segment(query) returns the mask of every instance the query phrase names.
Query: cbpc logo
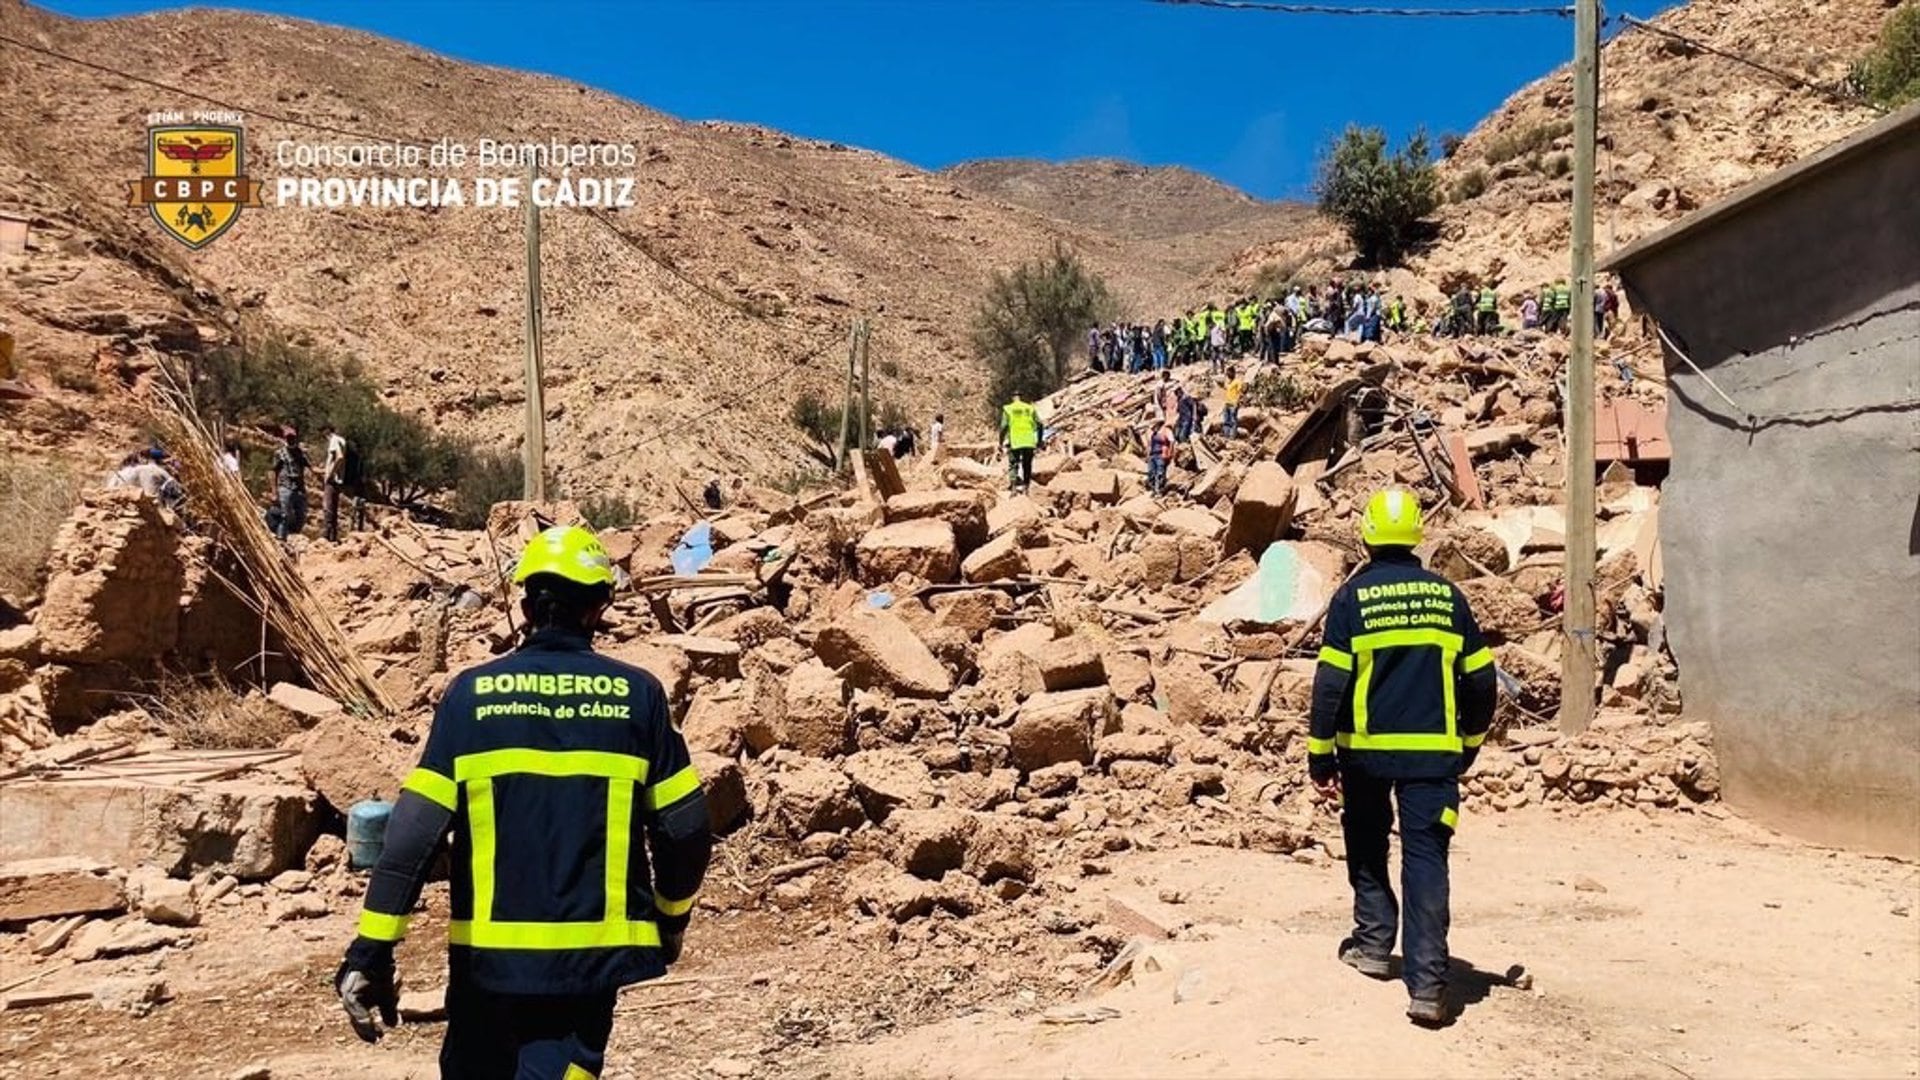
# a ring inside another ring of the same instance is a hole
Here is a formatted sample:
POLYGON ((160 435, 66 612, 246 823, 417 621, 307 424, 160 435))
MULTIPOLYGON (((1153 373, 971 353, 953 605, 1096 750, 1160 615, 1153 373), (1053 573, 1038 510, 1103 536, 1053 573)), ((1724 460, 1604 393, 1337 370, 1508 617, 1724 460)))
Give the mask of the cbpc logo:
POLYGON ((260 206, 261 183, 245 176, 245 134, 238 115, 197 113, 189 124, 181 114, 156 114, 150 118, 146 142, 147 174, 131 184, 130 205, 145 205, 162 229, 192 249, 201 249, 233 227, 245 206, 260 206))

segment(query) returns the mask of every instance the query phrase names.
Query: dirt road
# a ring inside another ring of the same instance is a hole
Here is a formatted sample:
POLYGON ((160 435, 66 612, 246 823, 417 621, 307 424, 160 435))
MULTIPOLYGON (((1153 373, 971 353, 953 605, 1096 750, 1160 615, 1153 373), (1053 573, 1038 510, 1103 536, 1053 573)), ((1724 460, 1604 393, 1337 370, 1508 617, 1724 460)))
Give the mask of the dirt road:
MULTIPOLYGON (((1088 973, 1073 961, 1074 938, 1033 927, 1024 939, 967 938, 967 921, 892 928, 870 920, 850 926, 835 904, 704 917, 676 980, 627 992, 605 1076, 927 1077, 1605 1076, 1920 1076, 1920 868, 1778 841, 1732 822, 1615 812, 1566 817, 1539 811, 1465 820, 1456 849, 1454 952, 1469 1003, 1459 1024, 1440 1032, 1419 1031, 1404 1021, 1400 986, 1367 981, 1332 960, 1348 901, 1341 864, 1198 847, 1118 856, 1112 874, 1078 881, 1076 902, 1110 891, 1186 894, 1175 909, 1197 926, 1153 950, 1164 971, 1090 1000, 1120 1015, 1086 1027, 1043 1024, 1039 1016, 1088 973), (1501 984, 1516 964, 1535 978, 1531 992, 1501 984)), ((79 1004, 0 1015, 0 1077, 222 1078, 264 1066, 275 1080, 432 1078, 439 1025, 408 1025, 375 1048, 354 1041, 325 987, 352 920, 344 910, 293 932, 217 924, 193 950, 141 958, 168 978, 175 1000, 141 1020, 79 1004)), ((436 919, 424 918, 402 966, 418 986, 440 980, 436 919)))
POLYGON ((1244 852, 1192 849, 1141 856, 1115 867, 1116 887, 1144 893, 1183 889, 1196 930, 1158 948, 1167 969, 1095 1000, 1121 1015, 1097 1024, 1057 1026, 999 1012, 953 1020, 841 1054, 846 1071, 865 1077, 1649 1076, 1653 1077, 1908 1076, 1920 1075, 1920 925, 1913 916, 1920 879, 1913 866, 1806 848, 1731 824, 1613 814, 1568 818, 1537 814, 1464 822, 1455 855, 1453 953, 1467 1006, 1459 1024, 1434 1033, 1406 1023, 1402 987, 1368 981, 1335 962, 1332 951, 1347 925, 1347 892, 1341 867, 1311 867, 1244 852), (1516 964, 1534 977, 1531 992, 1501 985, 1516 964))

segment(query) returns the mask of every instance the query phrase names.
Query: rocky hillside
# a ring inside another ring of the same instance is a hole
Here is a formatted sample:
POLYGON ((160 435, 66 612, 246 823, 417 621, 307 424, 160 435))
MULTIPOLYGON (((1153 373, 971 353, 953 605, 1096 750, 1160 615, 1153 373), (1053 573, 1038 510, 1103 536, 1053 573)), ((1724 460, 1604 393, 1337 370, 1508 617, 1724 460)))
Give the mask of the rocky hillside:
POLYGON ((1313 210, 1304 204, 1264 201, 1194 170, 1175 166, 1148 166, 1112 159, 1089 159, 1055 163, 1031 159, 986 159, 953 165, 940 173, 968 191, 1109 235, 1138 242, 1161 259, 1169 259, 1200 274, 1212 269, 1217 262, 1242 249, 1255 236, 1288 237, 1318 219, 1313 210))
MULTIPOLYGON (((979 371, 965 346, 965 317, 988 274, 1066 241, 1085 255, 1129 302, 1154 308, 1192 283, 1187 272, 1124 240, 977 196, 953 181, 873 153, 739 125, 690 124, 583 86, 520 72, 471 66, 367 34, 289 19, 214 11, 75 21, 0 0, 0 32, 98 64, 200 92, 245 109, 254 178, 321 175, 274 161, 277 142, 356 143, 266 114, 384 138, 633 143, 637 205, 596 220, 580 210, 550 210, 543 219, 550 461, 563 491, 666 495, 666 482, 732 470, 774 477, 805 459, 785 413, 802 389, 837 393, 847 328, 856 315, 871 317, 878 400, 902 404, 922 423, 941 408, 963 425, 981 416, 979 371), (642 244, 679 271, 648 259, 642 244)), ((129 435, 97 395, 112 387, 93 373, 98 351, 193 353, 247 327, 281 332, 362 358, 396 403, 456 433, 514 446, 522 412, 522 217, 513 209, 251 209, 233 231, 197 253, 165 236, 125 199, 126 183, 141 174, 148 112, 207 104, 7 45, 0 112, 0 210, 32 219, 32 246, 0 283, 0 319, 12 324, 25 377, 49 396, 12 412, 8 424, 29 445, 105 447, 129 435)))
MULTIPOLYGON (((1602 48, 1595 246, 1603 255, 1867 124, 1878 114, 1863 105, 1849 104, 1653 32, 1627 28, 1602 48)), ((1570 243, 1572 74, 1565 66, 1516 93, 1466 137, 1441 170, 1449 202, 1439 213, 1440 237, 1432 249, 1392 276, 1394 287, 1438 300, 1440 284, 1452 274, 1493 275, 1510 295, 1565 274, 1570 243)), ((1654 26, 1824 86, 1837 86, 1860 54, 1874 41, 1891 8, 1878 0, 1697 0, 1651 20, 1654 26)), ((1322 275, 1352 258, 1344 239, 1330 231, 1252 247, 1231 262, 1223 287, 1249 282, 1267 264, 1322 275)))

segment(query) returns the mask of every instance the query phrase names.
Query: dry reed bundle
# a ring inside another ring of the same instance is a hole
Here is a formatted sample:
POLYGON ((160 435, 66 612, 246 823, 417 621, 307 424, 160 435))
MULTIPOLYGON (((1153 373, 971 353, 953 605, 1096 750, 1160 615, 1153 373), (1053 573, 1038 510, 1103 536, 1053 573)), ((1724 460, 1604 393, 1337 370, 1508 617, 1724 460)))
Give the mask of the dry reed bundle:
POLYGON ((222 580, 277 633, 287 653, 314 686, 348 706, 386 714, 397 709, 326 610, 319 604, 294 568, 280 542, 266 527, 263 513, 241 477, 222 467, 218 442, 200 418, 187 387, 162 364, 161 375, 143 401, 152 429, 164 442, 172 456, 177 478, 189 494, 189 508, 198 528, 243 567, 242 581, 222 580))

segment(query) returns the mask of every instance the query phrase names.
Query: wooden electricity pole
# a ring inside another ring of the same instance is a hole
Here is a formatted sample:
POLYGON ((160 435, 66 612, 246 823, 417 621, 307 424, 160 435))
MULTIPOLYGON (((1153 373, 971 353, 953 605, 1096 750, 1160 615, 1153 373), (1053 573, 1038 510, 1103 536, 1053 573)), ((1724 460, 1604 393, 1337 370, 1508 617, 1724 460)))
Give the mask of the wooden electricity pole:
POLYGON ((542 299, 540 268, 540 216, 531 194, 535 172, 530 167, 523 198, 526 250, 526 372, 526 407, 523 470, 523 497, 529 501, 544 502, 546 498, 544 475, 544 407, 542 373, 541 315, 542 299))
POLYGON ((844 383, 839 436, 836 444, 835 473, 843 472, 847 466, 853 408, 853 392, 856 362, 858 355, 861 327, 860 321, 856 320, 850 327, 847 363, 844 383))
POLYGON ((1596 661, 1594 580, 1596 557, 1594 402, 1594 256, 1593 247, 1598 75, 1598 0, 1575 0, 1574 143, 1572 218, 1571 347, 1567 382, 1564 642, 1559 727, 1568 734, 1584 732, 1593 720, 1596 661))
POLYGON ((865 451, 873 448, 874 442, 870 386, 870 326, 862 319, 860 338, 860 395, 861 449, 865 451))

